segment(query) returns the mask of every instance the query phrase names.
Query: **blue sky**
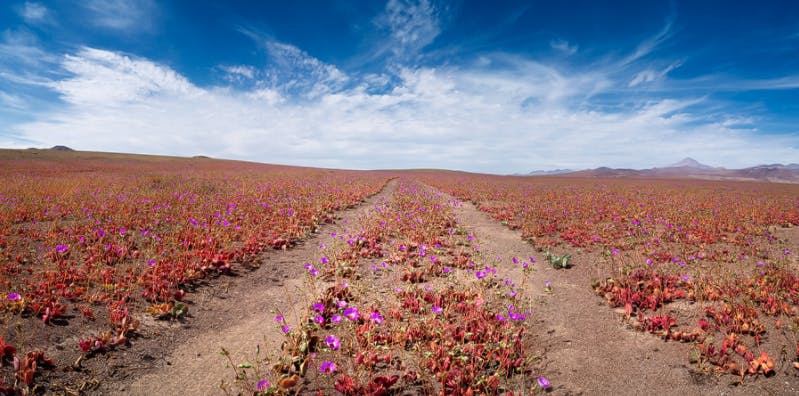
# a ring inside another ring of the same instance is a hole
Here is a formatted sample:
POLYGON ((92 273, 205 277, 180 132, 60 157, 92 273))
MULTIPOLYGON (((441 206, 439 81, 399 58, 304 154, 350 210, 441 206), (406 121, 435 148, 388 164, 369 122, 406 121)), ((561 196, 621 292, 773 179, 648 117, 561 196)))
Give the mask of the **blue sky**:
POLYGON ((84 150, 215 157, 299 165, 359 169, 394 168, 442 168, 494 173, 527 172, 535 169, 664 166, 689 156, 710 165, 734 168, 774 162, 799 162, 799 2, 780 2, 604 2, 436 1, 390 1, 206 2, 136 0, 54 1, 6 1, 0 4, 0 147, 47 147, 58 144, 84 150))

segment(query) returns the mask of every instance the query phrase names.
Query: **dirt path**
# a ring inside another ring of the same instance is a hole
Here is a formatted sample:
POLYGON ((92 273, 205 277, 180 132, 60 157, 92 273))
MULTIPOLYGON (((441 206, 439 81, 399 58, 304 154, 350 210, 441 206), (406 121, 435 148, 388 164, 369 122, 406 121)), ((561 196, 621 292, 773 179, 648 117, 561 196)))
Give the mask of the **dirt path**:
POLYGON ((541 368, 553 385, 552 394, 621 395, 655 394, 659 395, 728 394, 797 394, 798 389, 796 380, 748 379, 744 385, 731 385, 736 379, 732 376, 715 377, 697 370, 688 362, 689 344, 666 342, 656 337, 629 329, 621 322, 621 315, 610 308, 592 292, 590 284, 595 273, 590 255, 573 254, 575 266, 567 270, 555 270, 547 264, 542 253, 537 252, 532 245, 521 240, 521 232, 508 229, 469 203, 465 203, 457 209, 459 223, 473 232, 481 243, 480 250, 492 258, 502 256, 501 274, 516 282, 522 279, 522 271, 510 262, 513 256, 523 259, 533 256, 537 261, 535 270, 527 280, 526 288, 535 301, 533 335, 541 350, 532 352, 542 355, 541 368), (548 293, 544 290, 546 280, 551 282, 552 292, 548 293))
POLYGON ((134 342, 133 347, 121 353, 109 355, 107 362, 101 362, 103 374, 110 379, 103 382, 96 391, 103 394, 124 393, 138 395, 221 394, 220 384, 223 380, 230 384, 234 378, 234 373, 226 359, 220 353, 222 348, 227 349, 236 363, 254 359, 257 344, 265 351, 278 350, 284 338, 275 327, 274 316, 277 311, 283 312, 289 323, 296 323, 295 312, 303 308, 304 293, 298 289, 303 287, 305 276, 303 263, 318 255, 319 245, 329 240, 332 232, 341 233, 363 213, 379 202, 391 196, 396 188, 396 181, 392 179, 380 193, 369 198, 356 208, 341 212, 336 224, 322 226, 316 234, 288 250, 264 253, 262 265, 256 270, 234 278, 222 278, 212 286, 186 296, 195 303, 190 305, 191 317, 183 324, 149 321, 143 324, 142 337, 134 342))

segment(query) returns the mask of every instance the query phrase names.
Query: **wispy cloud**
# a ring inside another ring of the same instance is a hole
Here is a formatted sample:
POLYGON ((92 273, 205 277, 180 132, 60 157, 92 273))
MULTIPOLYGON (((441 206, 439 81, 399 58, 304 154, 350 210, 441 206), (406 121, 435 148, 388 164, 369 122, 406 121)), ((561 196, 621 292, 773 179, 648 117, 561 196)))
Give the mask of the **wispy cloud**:
POLYGON ((26 101, 22 97, 4 92, 0 91, 0 102, 7 108, 19 111, 24 110, 29 110, 26 101))
POLYGON ((47 23, 52 23, 53 21, 51 17, 49 9, 45 6, 39 3, 33 2, 26 2, 17 9, 18 14, 22 17, 25 22, 32 25, 47 23))
POLYGON ((390 51, 394 56, 402 59, 415 56, 424 48, 432 43, 441 32, 441 24, 438 9, 427 0, 388 0, 384 12, 375 21, 378 26, 389 33, 389 40, 384 41, 384 46, 381 52, 390 51))
POLYGON ((36 115, 36 121, 14 126, 23 146, 64 144, 80 149, 187 155, 202 154, 290 164, 352 168, 435 167, 494 172, 511 172, 550 167, 587 168, 601 165, 640 167, 671 163, 685 156, 695 156, 708 163, 741 166, 767 161, 788 161, 799 156, 799 139, 795 136, 764 136, 719 109, 707 115, 708 98, 665 99, 649 97, 609 110, 590 105, 591 94, 606 94, 611 76, 560 70, 531 60, 505 54, 489 54, 491 67, 399 67, 388 88, 370 92, 369 84, 390 84, 377 74, 362 78, 344 73, 290 45, 270 42, 270 56, 276 57, 274 71, 231 68, 230 72, 246 75, 252 70, 254 82, 249 88, 231 89, 226 86, 200 88, 167 66, 143 59, 86 47, 62 59, 62 68, 71 75, 50 85, 66 105, 36 115), (310 93, 298 99, 268 78, 270 73, 290 73, 293 79, 282 82, 310 93))
POLYGON ((579 46, 571 44, 567 41, 560 39, 550 41, 550 46, 566 55, 573 55, 578 52, 579 46))
POLYGON ((674 36, 674 21, 670 18, 658 32, 653 36, 646 39, 639 44, 634 51, 620 62, 621 65, 627 65, 632 63, 649 55, 655 51, 664 43, 674 36))
POLYGON ((264 44, 272 60, 272 67, 267 70, 269 80, 273 86, 295 94, 301 94, 311 98, 315 98, 321 95, 339 90, 348 82, 349 77, 333 65, 325 63, 310 55, 306 52, 292 45, 268 39, 264 44))
POLYGON ((97 27, 123 33, 148 33, 153 31, 156 26, 155 22, 158 15, 155 0, 87 0, 81 3, 84 8, 87 12, 87 22, 97 27))
POLYGON ((646 69, 637 73, 633 79, 628 83, 628 87, 634 87, 645 83, 649 83, 659 81, 666 77, 668 73, 682 65, 682 61, 678 62, 674 62, 662 70, 646 69))

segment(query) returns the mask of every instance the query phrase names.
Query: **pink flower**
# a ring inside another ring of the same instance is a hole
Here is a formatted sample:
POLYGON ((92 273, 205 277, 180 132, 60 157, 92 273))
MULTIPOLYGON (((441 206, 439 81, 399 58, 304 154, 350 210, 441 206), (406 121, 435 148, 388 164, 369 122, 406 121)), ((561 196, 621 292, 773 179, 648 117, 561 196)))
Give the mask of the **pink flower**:
POLYGON ((332 374, 334 373, 336 369, 336 365, 334 362, 326 361, 321 364, 319 369, 322 373, 327 374, 332 374))
POLYGON ((339 350, 340 348, 340 342, 339 338, 333 335, 328 335, 324 340, 326 344, 330 349, 335 350, 339 350))
POLYGON ((371 313, 370 318, 371 321, 377 324, 381 324, 383 321, 383 317, 376 311, 375 311, 371 313))
POLYGON ((434 305, 432 308, 432 312, 436 314, 440 314, 444 311, 443 310, 440 306, 434 305))
POLYGON ((538 377, 537 382, 540 388, 541 387, 543 389, 547 389, 551 387, 551 384, 548 379, 542 376, 540 377, 538 377))
POLYGON ((263 379, 259 381, 257 385, 257 389, 259 392, 263 392, 267 390, 270 386, 270 384, 268 380, 267 379, 263 379))
POLYGON ((354 321, 358 320, 360 317, 359 313, 357 309, 353 307, 347 307, 343 312, 344 316, 348 318, 349 320, 354 321))

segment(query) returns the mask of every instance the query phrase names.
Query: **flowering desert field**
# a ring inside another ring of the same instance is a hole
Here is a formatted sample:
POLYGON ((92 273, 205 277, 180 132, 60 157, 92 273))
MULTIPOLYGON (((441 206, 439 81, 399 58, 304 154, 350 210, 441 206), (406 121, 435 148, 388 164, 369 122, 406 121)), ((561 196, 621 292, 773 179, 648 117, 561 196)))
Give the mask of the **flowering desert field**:
POLYGON ((277 394, 457 394, 704 393, 795 393, 799 385, 799 269, 795 253, 799 236, 799 184, 668 179, 612 179, 554 176, 495 176, 445 171, 350 171, 292 167, 223 160, 44 150, 1 150, 0 155, 0 312, 2 316, 0 390, 3 394, 184 393, 277 394))

